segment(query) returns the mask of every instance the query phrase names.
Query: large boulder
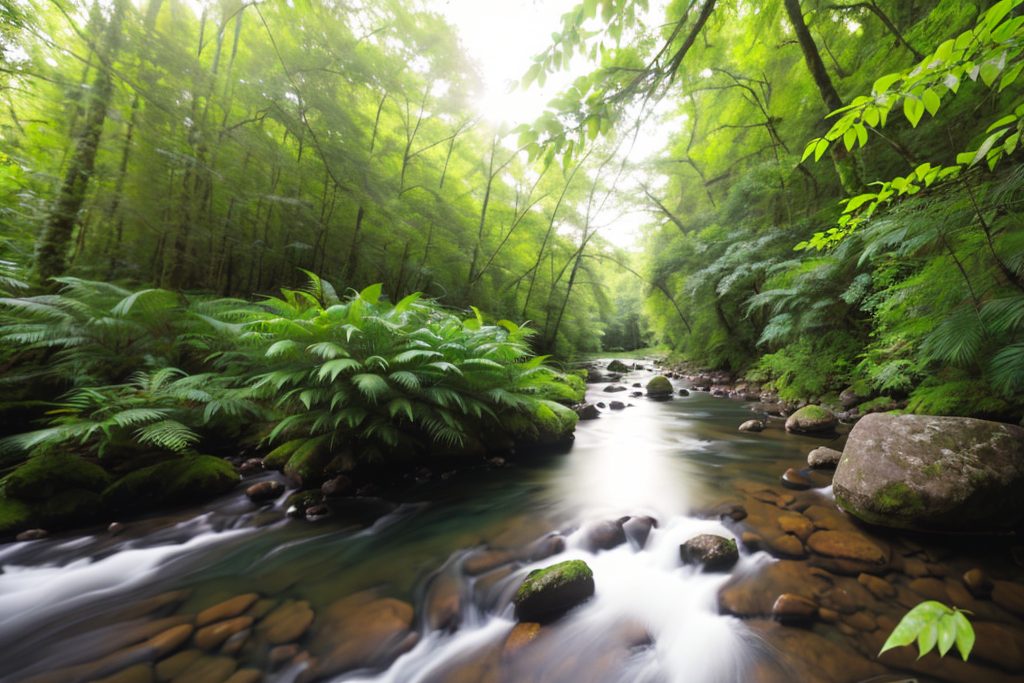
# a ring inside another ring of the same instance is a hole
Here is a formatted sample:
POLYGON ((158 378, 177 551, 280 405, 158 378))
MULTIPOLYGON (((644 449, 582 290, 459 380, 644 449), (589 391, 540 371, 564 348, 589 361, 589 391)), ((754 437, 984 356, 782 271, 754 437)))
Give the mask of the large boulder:
POLYGON ((706 571, 724 571, 730 569, 737 561, 739 557, 736 541, 712 534, 701 534, 689 540, 680 546, 680 554, 682 561, 686 564, 697 564, 702 565, 706 571))
POLYGON ((970 418, 907 415, 869 414, 852 429, 834 478, 834 493, 840 506, 863 520, 880 525, 917 530, 985 532, 1012 529, 1024 522, 1024 500, 1019 494, 1024 488, 1024 428, 970 418))
POLYGON ((631 368, 622 362, 618 360, 613 360, 608 364, 607 368, 610 372, 617 373, 627 373, 631 371, 631 368))
POLYGON ((832 413, 826 409, 816 405, 808 405, 797 411, 787 419, 785 426, 786 432, 797 433, 818 433, 834 431, 839 419, 832 413))
POLYGON ((595 586, 592 570, 581 560, 571 560, 540 569, 531 571, 513 599, 517 618, 522 622, 534 622, 545 623, 556 618, 593 595, 595 586))
POLYGON ((659 375, 649 380, 646 386, 646 390, 648 397, 655 398, 667 398, 672 396, 674 391, 672 384, 666 377, 659 375))

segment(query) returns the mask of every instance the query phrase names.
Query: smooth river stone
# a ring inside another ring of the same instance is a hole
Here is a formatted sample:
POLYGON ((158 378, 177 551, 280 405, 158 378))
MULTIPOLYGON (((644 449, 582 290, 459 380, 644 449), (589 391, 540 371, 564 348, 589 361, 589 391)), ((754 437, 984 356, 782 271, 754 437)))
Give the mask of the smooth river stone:
POLYGON ((778 597, 772 607, 772 617, 785 624, 806 624, 812 622, 817 615, 819 609, 816 603, 802 596, 786 593, 778 597))
POLYGON ((994 587, 991 594, 992 601, 1004 609, 1019 616, 1024 616, 1024 585, 1019 584, 1007 581, 993 581, 994 587))
POLYGON ((304 634, 316 617, 307 600, 282 605, 269 614, 258 626, 258 630, 263 633, 264 639, 271 645, 282 645, 296 640, 304 634))
POLYGON ((233 658, 221 656, 203 656, 196 660, 172 679, 170 683, 225 683, 238 667, 238 662, 233 658))
POLYGON ((196 626, 200 627, 239 616, 252 606, 260 597, 256 592, 237 596, 200 612, 196 618, 196 626))
POLYGON ((793 534, 804 543, 814 533, 815 528, 812 522, 801 514, 795 513, 782 514, 778 519, 778 524, 782 531, 793 534))
POLYGON ((808 546, 815 555, 814 559, 816 563, 831 571, 844 574, 855 575, 862 573, 883 573, 889 565, 890 555, 888 550, 883 548, 860 533, 848 531, 817 531, 808 538, 808 546))
POLYGON ((245 616, 223 621, 200 629, 195 635, 195 643, 200 649, 207 650, 213 649, 232 636, 250 627, 253 622, 253 618, 245 616))
POLYGON ((857 578, 858 582, 865 586, 869 592, 879 600, 884 600, 896 596, 896 590, 887 580, 865 573, 861 573, 857 578))
POLYGON ((968 571, 963 575, 963 581, 972 595, 978 598, 983 598, 991 595, 994 585, 990 577, 981 569, 976 568, 968 571))
POLYGON ((187 668, 198 659, 203 656, 203 651, 196 649, 191 649, 180 652, 165 659, 157 664, 155 668, 156 679, 161 683, 167 683, 187 668))
POLYGON ((152 666, 148 664, 140 664, 128 668, 118 673, 108 677, 94 681, 93 683, 151 683, 155 680, 152 666))
POLYGON ((540 631, 542 627, 540 623, 532 622, 523 622, 516 625, 508 637, 504 646, 503 655, 506 656, 513 654, 533 641, 540 631))
POLYGON ((249 668, 239 670, 230 676, 224 683, 260 683, 264 680, 264 676, 263 672, 256 669, 249 668))

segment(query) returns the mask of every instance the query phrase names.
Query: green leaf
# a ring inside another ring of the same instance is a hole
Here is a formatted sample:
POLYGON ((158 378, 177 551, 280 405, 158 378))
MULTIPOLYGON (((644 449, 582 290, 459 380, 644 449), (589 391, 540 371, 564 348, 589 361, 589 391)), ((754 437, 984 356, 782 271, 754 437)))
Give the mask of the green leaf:
POLYGON ((944 656, 954 644, 957 630, 957 623, 955 619, 955 615, 945 615, 938 621, 938 646, 940 656, 944 656))
POLYGON ((323 381, 325 377, 329 376, 332 383, 340 373, 355 370, 363 369, 363 364, 354 359, 348 358, 329 360, 321 366, 317 376, 318 381, 323 381))
POLYGON ((414 420, 412 405, 408 399, 404 398, 396 398, 389 402, 388 407, 389 413, 391 417, 395 417, 400 412, 404 412, 410 421, 414 420))
POLYGON ((920 604, 909 611, 903 618, 886 641, 879 653, 880 655, 892 648, 908 645, 917 640, 918 636, 928 625, 933 624, 942 616, 951 612, 949 608, 942 604, 934 601, 928 601, 920 604))
POLYGON ((972 649, 975 641, 975 634, 972 626, 962 612, 958 610, 955 613, 954 617, 957 626, 956 633, 956 645, 964 661, 968 660, 968 656, 972 649))
POLYGON ((801 162, 805 161, 810 155, 816 151, 817 145, 821 138, 815 138, 809 142, 806 146, 801 159, 801 162))
POLYGON ((821 157, 827 150, 829 146, 829 141, 823 138, 818 141, 818 142, 815 148, 815 162, 819 161, 821 157))
POLYGON ((382 292, 383 283, 377 283, 362 290, 359 294, 359 298, 364 301, 371 304, 376 304, 380 299, 382 292))
POLYGON ((851 127, 852 128, 847 129, 843 136, 843 143, 848 151, 852 151, 857 139, 857 133, 855 129, 851 127))
POLYGON ((918 636, 917 642, 919 651, 918 660, 933 649, 936 644, 938 637, 938 627, 937 622, 930 622, 923 627, 918 636))
POLYGON ((366 398, 374 403, 380 398, 390 391, 390 387, 384 378, 375 374, 366 373, 362 374, 353 375, 352 381, 366 398))
POLYGON ((941 101, 938 95, 930 88, 925 90, 922 96, 922 101, 925 108, 932 116, 935 116, 940 106, 941 101))
POLYGON ((923 115, 925 110, 924 104, 918 99, 908 96, 904 98, 904 114, 913 127, 916 127, 923 115))
POLYGON ((1013 115, 1009 115, 999 119, 988 127, 985 133, 990 133, 994 130, 1001 127, 1013 122, 1017 121, 1017 116, 1013 115))
POLYGON ((876 93, 881 94, 887 91, 891 86, 902 78, 901 74, 896 73, 894 74, 889 74, 881 77, 874 82, 873 87, 873 91, 876 93))

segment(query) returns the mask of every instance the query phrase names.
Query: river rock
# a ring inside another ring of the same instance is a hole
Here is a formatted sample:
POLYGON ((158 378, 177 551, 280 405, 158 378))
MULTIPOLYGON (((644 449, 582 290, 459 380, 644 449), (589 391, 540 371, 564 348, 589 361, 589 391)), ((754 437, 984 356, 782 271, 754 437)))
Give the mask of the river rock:
POLYGON ((737 561, 739 556, 736 541, 712 534, 701 534, 680 545, 680 556, 685 564, 700 564, 708 571, 725 571, 732 567, 737 561))
POLYGON ((643 549, 649 536, 651 529, 658 526, 657 522, 653 517, 647 516, 632 517, 622 525, 623 531, 633 547, 639 550, 643 549))
POLYGON ((599 550, 609 550, 626 542, 626 535, 622 525, 630 518, 626 517, 616 520, 607 520, 589 525, 585 530, 584 546, 593 553, 599 550))
POLYGON ((587 370, 586 384, 593 384, 602 382, 604 378, 603 374, 595 368, 589 367, 587 370))
POLYGON ((607 385, 603 391, 607 393, 614 393, 618 392, 627 391, 627 387, 620 385, 607 385))
POLYGON ((690 393, 687 389, 683 388, 678 390, 678 395, 682 397, 686 397, 690 395, 690 393))
POLYGON ((299 601, 281 605, 269 614, 259 624, 257 630, 262 634, 265 641, 272 646, 281 645, 298 640, 307 630, 313 622, 315 615, 308 601, 299 601))
POLYGON ((812 468, 824 469, 837 467, 842 456, 842 452, 826 447, 819 447, 810 452, 807 459, 808 465, 812 468))
POLYGON ((340 497, 352 494, 355 490, 355 484, 348 476, 340 475, 323 483, 321 489, 325 497, 340 497))
POLYGON ((616 359, 611 361, 608 365, 607 368, 609 372, 620 373, 626 373, 630 372, 630 368, 625 364, 619 360, 616 359))
POLYGON ((249 668, 245 668, 237 671, 228 678, 224 683, 261 683, 264 679, 263 672, 257 669, 249 668))
POLYGON ((38 529, 30 529, 17 534, 16 541, 22 542, 25 541, 39 540, 47 537, 49 534, 48 530, 36 528, 38 529))
POLYGON ((246 496, 253 502, 258 504, 274 500, 279 497, 284 493, 285 487, 279 482, 273 480, 260 482, 251 486, 246 489, 246 496))
POLYGON ((1024 522, 1024 499, 1019 495, 1024 486, 1024 429, 1010 425, 969 418, 910 415, 871 414, 862 419, 851 431, 834 479, 834 491, 838 505, 869 523, 916 530, 985 532, 1012 529, 1024 522))
POLYGON ((738 429, 739 431, 762 432, 765 426, 760 420, 748 420, 741 424, 738 429))
POLYGON ((671 397, 674 391, 671 383, 665 376, 657 375, 647 382, 646 389, 647 396, 654 399, 665 399, 671 397))
POLYGON ((862 573, 857 578, 858 582, 862 584, 873 596, 880 600, 883 600, 895 597, 897 592, 893 585, 884 579, 870 574, 862 573))
POLYGON ((963 575, 963 582, 972 595, 977 598, 984 598, 990 596, 993 590, 994 585, 991 579, 983 570, 975 568, 968 571, 963 575))
POLYGON ((625 404, 619 401, 611 401, 608 407, 612 410, 622 410, 626 407, 625 404))
POLYGON ((121 672, 105 678, 93 681, 92 683, 152 683, 154 679, 153 667, 148 664, 139 664, 123 670, 121 672))
POLYGON ((249 593, 236 596, 202 611, 196 617, 196 627, 202 627, 215 622, 222 621, 236 617, 242 614, 247 610, 261 597, 255 593, 249 593))
POLYGON ((818 613, 818 607, 816 603, 807 598, 797 595, 787 593, 779 596, 772 607, 772 617, 782 623, 789 625, 798 625, 807 624, 814 620, 818 613))
POLYGON ((891 555, 889 550, 880 546, 856 531, 817 531, 809 537, 807 544, 815 556, 816 564, 836 573, 847 574, 855 576, 863 572, 877 574, 882 573, 888 568, 891 555))
POLYGON ((594 594, 595 584, 592 571, 586 563, 580 560, 569 560, 542 569, 534 570, 529 573, 513 599, 516 617, 522 622, 532 622, 545 623, 559 617, 594 594))
POLYGON ((575 411, 580 420, 590 420, 600 418, 600 413, 595 405, 589 403, 585 403, 582 405, 577 407, 575 411))
POLYGON ((202 650, 210 650, 219 645, 232 636, 250 627, 253 622, 252 617, 243 616, 209 625, 198 630, 195 634, 195 642, 197 647, 202 650))
POLYGON ((785 426, 786 432, 804 434, 827 433, 833 432, 838 423, 838 418, 832 413, 826 409, 816 405, 808 405, 798 410, 787 419, 785 426))
POLYGON ((234 673, 238 666, 237 661, 231 657, 219 656, 204 656, 197 659, 172 679, 170 683, 224 683, 234 673))
POLYGON ((171 680, 205 654, 197 649, 188 649, 173 655, 157 663, 155 667, 155 673, 158 681, 165 682, 171 680))
POLYGON ((542 628, 541 624, 533 622, 524 622, 516 625, 505 642, 503 650, 503 656, 508 656, 513 654, 527 645, 534 640, 542 628))
POLYGON ((1004 609, 1024 618, 1024 585, 1007 581, 994 581, 991 596, 992 601, 1004 609))
POLYGON ((377 599, 372 593, 364 592, 346 597, 330 605, 316 619, 313 628, 314 634, 310 642, 309 651, 313 656, 308 667, 297 680, 303 682, 336 675, 353 669, 387 664, 395 658, 413 647, 418 640, 418 634, 410 629, 414 613, 413 607, 407 603, 391 598, 377 599))
POLYGON ((794 468, 789 468, 780 478, 782 485, 787 488, 794 490, 807 490, 813 487, 813 483, 808 480, 802 473, 794 468))
POLYGON ((839 398, 840 402, 844 408, 849 409, 858 405, 869 399, 871 394, 870 386, 865 382, 858 382, 841 392, 839 398))

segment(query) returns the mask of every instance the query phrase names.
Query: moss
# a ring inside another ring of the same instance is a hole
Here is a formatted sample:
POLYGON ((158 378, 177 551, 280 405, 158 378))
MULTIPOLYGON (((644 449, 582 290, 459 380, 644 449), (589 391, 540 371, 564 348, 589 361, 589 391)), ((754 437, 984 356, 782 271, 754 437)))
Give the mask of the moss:
POLYGON ((12 498, 0 497, 0 534, 11 534, 16 533, 28 527, 32 519, 32 511, 29 505, 22 501, 12 498))
POLYGON ((853 382, 848 389, 858 396, 867 397, 871 395, 872 391, 870 382, 864 378, 853 382))
POLYGON ((647 383, 646 388, 648 395, 671 395, 673 392, 673 388, 671 382, 663 376, 659 375, 654 377, 647 383))
POLYGON ((914 491, 906 484, 902 482, 891 482, 877 492, 874 497, 873 506, 878 512, 900 516, 909 513, 919 513, 924 511, 925 507, 920 495, 914 491))
POLYGON ((304 441, 303 439, 294 439, 278 446, 265 456, 263 462, 264 468, 280 471, 285 467, 292 455, 304 441))
POLYGON ((112 477, 101 467, 72 454, 62 453, 48 453, 33 457, 12 473, 0 481, 0 487, 9 496, 26 500, 41 500, 50 498, 59 491, 74 488, 97 492, 104 490, 112 482, 112 477))
POLYGON ((228 491, 241 479, 232 466, 223 460, 212 456, 198 455, 178 458, 132 472, 113 484, 104 491, 104 499, 116 506, 134 508, 150 508, 211 497, 228 491))
POLYGON ((863 403, 858 406, 858 410, 862 413, 879 412, 886 412, 896 409, 896 402, 890 397, 882 396, 863 403))
POLYGON ((619 360, 616 359, 611 361, 607 367, 610 372, 621 373, 626 373, 630 372, 630 368, 619 360))
POLYGON ((827 421, 832 419, 832 415, 825 409, 817 405, 808 405, 794 413, 793 417, 798 420, 802 420, 816 422, 827 421))
POLYGON ((589 566, 582 560, 569 560, 541 569, 534 570, 530 572, 514 598, 514 602, 519 603, 544 590, 582 582, 593 579, 593 573, 589 566))
POLYGON ((923 468, 922 467, 922 472, 926 475, 930 477, 938 477, 941 473, 941 462, 937 462, 923 468))
MULTIPOLYGON (((317 486, 333 476, 340 474, 342 470, 335 471, 335 454, 325 447, 321 439, 306 440, 292 454, 284 468, 284 472, 290 479, 298 481, 301 486, 306 487, 317 486)), ((340 468, 346 460, 342 458, 337 461, 340 468)))
POLYGON ((69 489, 56 494, 42 504, 38 511, 41 522, 45 527, 52 525, 64 526, 69 524, 80 525, 95 519, 102 513, 105 507, 102 495, 93 491, 81 489, 69 489))
POLYGON ((561 376, 562 379, 572 393, 571 401, 575 403, 582 402, 585 397, 586 386, 585 377, 585 370, 584 375, 572 374, 565 374, 561 376))

